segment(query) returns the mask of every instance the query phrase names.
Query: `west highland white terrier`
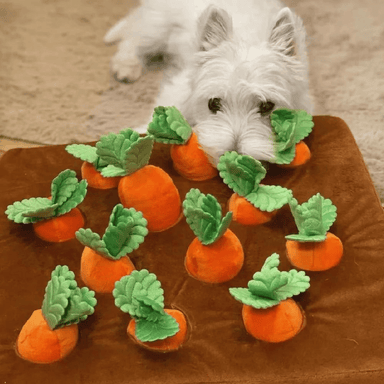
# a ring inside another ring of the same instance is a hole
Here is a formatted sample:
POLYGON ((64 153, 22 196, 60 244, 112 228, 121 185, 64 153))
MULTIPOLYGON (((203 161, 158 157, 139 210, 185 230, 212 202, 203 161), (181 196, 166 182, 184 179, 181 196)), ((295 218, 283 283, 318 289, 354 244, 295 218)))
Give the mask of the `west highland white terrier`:
MULTIPOLYGON (((259 160, 269 161, 274 158, 273 137, 269 117, 272 111, 281 107, 305 110, 312 114, 312 106, 308 83, 308 67, 306 47, 306 33, 301 19, 290 9, 277 0, 142 0, 142 4, 117 23, 106 35, 104 40, 106 44, 119 43, 117 51, 111 62, 111 70, 119 81, 133 82, 140 77, 143 67, 155 57, 162 57, 166 67, 163 83, 154 106, 176 106, 185 117, 196 133, 200 144, 215 165, 223 152, 235 150, 241 154, 249 155, 259 160)), ((140 132, 146 132, 148 125, 136 129, 140 132)))

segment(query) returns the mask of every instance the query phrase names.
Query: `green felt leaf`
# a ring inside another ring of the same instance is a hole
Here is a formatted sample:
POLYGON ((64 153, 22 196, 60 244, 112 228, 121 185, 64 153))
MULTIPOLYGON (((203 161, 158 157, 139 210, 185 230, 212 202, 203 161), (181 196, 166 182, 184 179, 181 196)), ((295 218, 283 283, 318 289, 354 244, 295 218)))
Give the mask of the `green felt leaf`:
POLYGON ((94 312, 94 308, 98 301, 94 298, 95 292, 85 288, 78 289, 74 274, 65 264, 64 266, 58 265, 51 274, 51 278, 46 287, 45 294, 42 306, 42 313, 48 324, 51 329, 55 329, 85 320, 88 316, 94 312))
POLYGON ((96 145, 97 149, 97 153, 100 157, 108 166, 102 169, 102 175, 106 177, 124 176, 132 173, 148 164, 151 154, 154 140, 148 136, 141 138, 139 134, 131 129, 125 129, 118 133, 112 133, 102 137, 96 145))
POLYGON ((133 318, 141 318, 143 317, 148 318, 148 306, 143 301, 143 297, 147 297, 155 302, 164 308, 164 302, 163 289, 161 288, 161 284, 157 279, 156 275, 148 272, 145 268, 141 270, 135 270, 129 275, 123 277, 115 283, 115 288, 113 291, 113 295, 115 299, 115 305, 123 311, 130 314, 133 318))
POLYGON ((111 215, 109 224, 102 239, 106 246, 109 252, 109 255, 115 259, 119 259, 134 250, 138 249, 139 245, 144 242, 144 237, 148 234, 147 221, 143 216, 141 212, 137 211, 133 208, 128 209, 123 207, 123 205, 119 204, 114 207, 111 215))
POLYGON ((69 212, 80 204, 84 199, 87 193, 87 186, 88 184, 86 180, 81 180, 81 181, 77 183, 76 188, 64 203, 58 207, 56 212, 58 216, 69 212))
POLYGON ((54 178, 51 184, 51 188, 52 202, 58 204, 59 206, 66 202, 72 195, 77 188, 78 182, 75 171, 68 169, 61 172, 58 176, 54 178))
POLYGON ((75 157, 81 159, 79 160, 85 161, 94 165, 96 165, 98 160, 98 156, 96 152, 96 147, 88 145, 82 144, 72 144, 66 146, 65 150, 69 153, 75 157))
POLYGON ((260 162, 250 156, 245 155, 241 155, 234 151, 230 152, 227 152, 220 157, 217 168, 221 177, 222 177, 224 182, 236 193, 241 196, 245 196, 257 189, 261 180, 265 177, 266 171, 260 162))
POLYGON ((88 316, 93 314, 95 310, 94 308, 98 302, 95 298, 95 292, 90 290, 86 287, 81 288, 77 287, 72 290, 69 298, 69 302, 64 314, 59 322, 58 327, 62 327, 67 326, 72 324, 76 324, 87 319, 88 316))
POLYGON ((38 198, 25 199, 21 201, 18 201, 8 206, 5 212, 9 220, 11 220, 17 223, 22 223, 27 224, 32 223, 48 218, 55 216, 55 211, 59 204, 54 204, 50 199, 38 197, 38 198))
POLYGON ((249 202, 262 211, 272 212, 277 209, 279 209, 290 201, 292 197, 292 191, 283 187, 279 186, 272 186, 262 185, 256 191, 249 194, 245 197, 249 202))
POLYGON ((108 258, 112 258, 110 254, 104 241, 100 238, 99 234, 96 233, 89 229, 80 228, 76 233, 76 237, 80 243, 92 249, 99 254, 104 256, 108 258))
POLYGON ((136 321, 135 335, 137 339, 143 342, 148 342, 165 339, 174 335, 179 331, 179 325, 177 321, 173 317, 168 314, 164 313, 157 321, 151 321, 146 318, 141 318, 136 321))
POLYGON ((232 212, 228 212, 226 216, 222 219, 222 209, 215 197, 209 194, 206 195, 202 193, 197 189, 191 189, 186 195, 185 199, 183 202, 183 209, 186 220, 192 230, 201 242, 205 245, 211 244, 218 240, 225 232, 231 223, 232 217, 232 212))
POLYGON ((270 117, 272 127, 276 135, 275 148, 275 155, 276 157, 275 162, 279 164, 286 164, 291 163, 295 155, 295 145, 298 143, 310 134, 314 125, 312 116, 304 110, 293 110, 285 108, 274 110, 270 117))
POLYGON ((275 253, 267 258, 260 272, 255 273, 252 280, 248 282, 248 289, 244 288, 234 288, 230 289, 231 295, 237 300, 241 301, 243 304, 250 305, 256 308, 267 308, 276 305, 281 301, 303 292, 309 288, 309 277, 305 275, 304 271, 299 272, 293 269, 289 271, 278 271, 279 262, 279 254, 275 253))
POLYGON ((55 329, 59 324, 63 316, 68 305, 68 300, 71 294, 71 288, 73 289, 76 285, 74 278, 74 273, 70 271, 67 266, 57 266, 51 274, 51 278, 46 287, 45 294, 42 306, 42 313, 48 324, 51 329, 55 329))
POLYGON ((154 109, 152 122, 148 125, 148 133, 155 141, 167 144, 174 144, 183 145, 188 141, 192 133, 192 129, 191 127, 180 112, 176 107, 164 107, 160 106, 154 109))
MULTIPOLYGON (((337 210, 330 199, 326 199, 319 193, 310 198, 309 200, 301 205, 299 205, 296 199, 292 198, 289 204, 300 236, 303 240, 301 241, 321 241, 325 240, 326 234, 336 219, 337 215, 337 210)), ((292 239, 291 234, 286 237, 292 239)))

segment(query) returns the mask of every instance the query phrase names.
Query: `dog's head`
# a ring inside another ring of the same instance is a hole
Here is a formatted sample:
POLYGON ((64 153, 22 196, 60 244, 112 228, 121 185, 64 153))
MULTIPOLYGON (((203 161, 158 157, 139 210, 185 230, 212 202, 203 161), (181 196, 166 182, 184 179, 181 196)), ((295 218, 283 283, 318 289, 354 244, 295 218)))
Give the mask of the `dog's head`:
POLYGON ((305 90, 305 66, 297 57, 293 15, 288 8, 282 9, 277 16, 275 24, 271 31, 269 40, 249 46, 235 36, 231 18, 224 10, 209 6, 199 19, 198 38, 199 50, 195 58, 190 80, 191 92, 183 108, 183 112, 196 131, 201 145, 210 157, 213 163, 217 164, 219 157, 227 151, 234 150, 242 154, 246 154, 261 160, 269 160, 274 157, 273 146, 273 136, 269 116, 274 109, 281 107, 304 109, 298 100, 298 95, 305 90))

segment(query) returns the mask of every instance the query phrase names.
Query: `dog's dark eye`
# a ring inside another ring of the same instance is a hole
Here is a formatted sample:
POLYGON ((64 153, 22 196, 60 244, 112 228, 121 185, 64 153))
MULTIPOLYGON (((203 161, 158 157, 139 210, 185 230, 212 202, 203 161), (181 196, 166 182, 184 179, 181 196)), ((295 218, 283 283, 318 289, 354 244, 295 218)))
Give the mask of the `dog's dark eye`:
POLYGON ((275 105, 273 102, 269 101, 265 102, 263 102, 259 104, 259 112, 262 116, 263 115, 267 114, 271 112, 275 105))
POLYGON ((221 99, 219 98, 210 98, 208 102, 208 106, 210 111, 215 114, 219 111, 221 110, 221 99))

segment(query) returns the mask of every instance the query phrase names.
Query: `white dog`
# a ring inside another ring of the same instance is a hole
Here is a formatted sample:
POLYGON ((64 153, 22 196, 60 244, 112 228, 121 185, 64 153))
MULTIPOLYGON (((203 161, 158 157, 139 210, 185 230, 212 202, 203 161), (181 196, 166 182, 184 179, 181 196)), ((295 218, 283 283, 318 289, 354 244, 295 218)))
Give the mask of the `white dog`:
MULTIPOLYGON (((305 110, 312 114, 312 106, 308 84, 308 67, 306 49, 306 35, 302 20, 278 0, 142 0, 142 4, 114 26, 105 36, 105 42, 109 44, 119 42, 118 49, 111 63, 111 70, 119 81, 134 81, 140 77, 143 67, 153 57, 162 56, 167 69, 162 88, 154 106, 176 106, 196 132, 199 142, 215 165, 224 152, 234 150, 261 160, 269 161, 274 157, 273 140, 269 116, 273 110, 282 107, 305 110)), ((147 125, 138 129, 144 133, 147 125)))

